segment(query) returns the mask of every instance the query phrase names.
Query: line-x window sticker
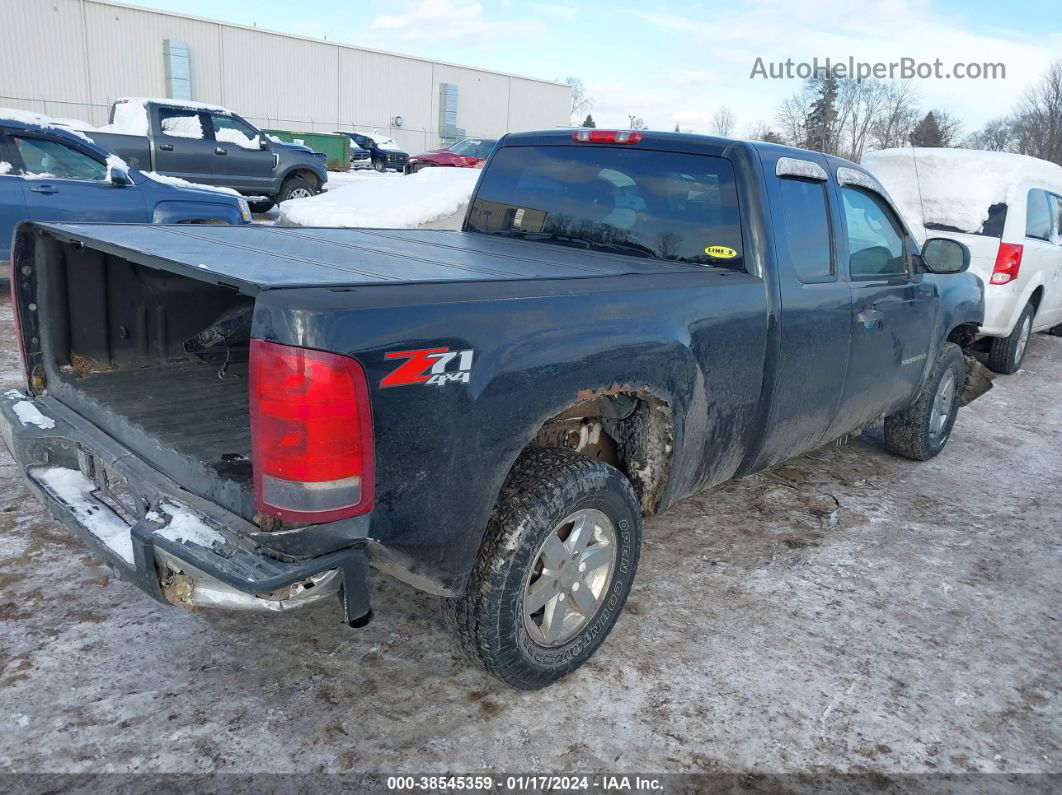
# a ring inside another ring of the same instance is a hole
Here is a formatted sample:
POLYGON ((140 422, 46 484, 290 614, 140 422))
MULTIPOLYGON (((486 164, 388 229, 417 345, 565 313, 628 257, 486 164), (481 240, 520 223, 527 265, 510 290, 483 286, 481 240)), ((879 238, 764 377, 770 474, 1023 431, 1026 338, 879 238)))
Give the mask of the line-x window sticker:
POLYGON ((386 352, 385 359, 392 360, 405 359, 402 363, 380 382, 381 388, 423 384, 427 385, 444 386, 450 383, 469 383, 474 354, 474 350, 453 350, 441 347, 426 349, 386 352))

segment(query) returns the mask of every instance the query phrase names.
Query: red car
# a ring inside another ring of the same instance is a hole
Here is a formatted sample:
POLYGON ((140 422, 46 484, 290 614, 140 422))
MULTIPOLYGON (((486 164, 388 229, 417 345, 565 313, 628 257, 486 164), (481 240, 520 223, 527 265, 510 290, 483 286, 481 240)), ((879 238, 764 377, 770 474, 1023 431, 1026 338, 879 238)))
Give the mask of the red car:
POLYGON ((406 174, 415 173, 424 167, 447 166, 469 168, 480 167, 497 143, 497 139, 475 138, 467 138, 458 141, 446 148, 428 151, 416 155, 409 158, 404 170, 406 174))

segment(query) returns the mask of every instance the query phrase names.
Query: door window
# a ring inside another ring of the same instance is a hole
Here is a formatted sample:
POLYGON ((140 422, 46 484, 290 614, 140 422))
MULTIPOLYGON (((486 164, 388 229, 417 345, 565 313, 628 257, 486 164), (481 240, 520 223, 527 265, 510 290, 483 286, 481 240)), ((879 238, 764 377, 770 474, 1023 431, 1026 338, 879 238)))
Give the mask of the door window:
POLYGON ((220 114, 211 114, 210 118, 212 124, 215 140, 219 142, 231 143, 246 149, 261 150, 259 133, 247 124, 230 115, 220 114))
POLYGON ((107 169, 105 164, 78 150, 57 141, 39 138, 23 137, 14 137, 13 140, 23 163, 25 177, 43 179, 47 178, 92 181, 104 181, 107 176, 107 169))
POLYGON ((785 240, 791 262, 798 278, 805 283, 834 281, 835 277, 825 185, 821 182, 794 178, 782 178, 780 182, 786 233, 785 240))
POLYGON ((158 112, 162 134, 171 137, 198 139, 204 139, 203 128, 199 113, 195 110, 167 108, 160 108, 158 112))
POLYGON ((1026 237, 1047 241, 1051 240, 1052 224, 1052 219, 1046 191, 1035 189, 1029 191, 1027 201, 1027 210, 1026 237))
POLYGON ((1053 220, 1052 238, 1054 243, 1058 245, 1062 245, 1062 196, 1050 193, 1049 197, 1053 220))
POLYGON ((852 279, 865 279, 908 274, 907 250, 901 224, 882 199, 867 191, 844 185, 841 189, 849 250, 849 268, 852 279))

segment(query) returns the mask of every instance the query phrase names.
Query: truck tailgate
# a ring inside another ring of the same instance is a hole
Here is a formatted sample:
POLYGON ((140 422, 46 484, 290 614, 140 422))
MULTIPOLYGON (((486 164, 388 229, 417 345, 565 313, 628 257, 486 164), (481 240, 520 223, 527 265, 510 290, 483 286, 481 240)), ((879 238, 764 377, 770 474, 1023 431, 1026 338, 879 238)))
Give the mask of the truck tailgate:
POLYGON ((56 238, 89 246, 145 266, 232 287, 251 295, 263 290, 298 287, 336 287, 410 283, 574 279, 630 274, 653 274, 703 270, 703 266, 687 265, 480 234, 440 230, 391 230, 164 225, 89 224, 41 224, 56 238))

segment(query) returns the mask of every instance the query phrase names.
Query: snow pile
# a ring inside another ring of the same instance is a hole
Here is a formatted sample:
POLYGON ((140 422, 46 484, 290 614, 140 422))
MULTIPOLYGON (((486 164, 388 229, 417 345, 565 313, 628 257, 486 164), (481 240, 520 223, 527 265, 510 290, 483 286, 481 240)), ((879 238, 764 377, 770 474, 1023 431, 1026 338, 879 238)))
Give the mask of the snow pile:
POLYGON ((1033 186, 1062 190, 1062 167, 1049 162, 1017 154, 946 148, 905 148, 867 152, 860 162, 879 179, 915 232, 924 236, 924 224, 938 224, 973 233, 978 232, 989 217, 989 208, 994 204, 1024 201, 1027 190, 1033 186))
POLYGON ((43 415, 33 403, 23 400, 13 405, 13 410, 18 417, 23 426, 33 425, 39 428, 47 430, 55 427, 55 421, 51 418, 43 415))
POLYGON ((373 139, 378 149, 392 151, 403 151, 395 140, 389 137, 383 138, 377 138, 374 134, 373 139))
POLYGON ((60 467, 31 470, 31 475, 64 503, 78 522, 92 534, 129 564, 134 564, 130 527, 114 513, 103 506, 91 496, 96 487, 94 483, 79 471, 60 467))
POLYGON ((286 201, 280 207, 281 223, 299 226, 393 228, 413 228, 456 213, 467 204, 481 172, 476 169, 446 168, 429 168, 412 175, 389 178, 363 178, 310 198, 286 201))
POLYGON ((0 161, 0 175, 5 175, 11 172, 12 168, 11 164, 5 161, 0 161))
POLYGON ((234 196, 242 196, 239 192, 231 188, 213 186, 197 183, 190 182, 180 178, 152 172, 142 172, 148 177, 157 182, 177 187, 197 189, 222 193, 234 196))
POLYGON ((223 127, 215 130, 214 136, 216 141, 235 144, 241 148, 255 150, 260 150, 261 147, 258 139, 248 137, 239 130, 233 128, 223 127))
POLYGON ((203 139, 204 135, 200 117, 196 115, 170 117, 162 120, 161 125, 163 133, 168 136, 195 139, 203 139))
MULTIPOLYGON (((223 536, 213 528, 206 524, 198 515, 183 507, 170 502, 161 502, 159 508, 171 517, 170 523, 155 534, 175 542, 188 542, 208 549, 216 545, 224 545, 225 541, 223 536)), ((162 517, 157 512, 148 512, 148 518, 161 521, 162 517)))
POLYGON ((79 137, 91 143, 94 141, 81 131, 83 130, 92 130, 91 125, 79 120, 53 118, 42 114, 10 108, 0 108, 0 120, 7 120, 48 129, 59 129, 79 137))
MULTIPOLYGON (((153 103, 169 107, 186 108, 192 110, 203 110, 231 115, 230 111, 221 107, 198 102, 159 98, 128 97, 117 99, 114 105, 113 121, 109 124, 96 129, 100 132, 145 136, 149 134, 149 123, 147 105, 153 103)), ((203 138, 201 130, 199 135, 194 137, 203 138)))

